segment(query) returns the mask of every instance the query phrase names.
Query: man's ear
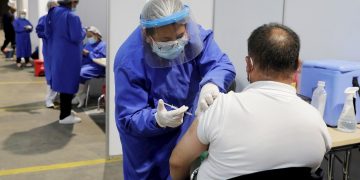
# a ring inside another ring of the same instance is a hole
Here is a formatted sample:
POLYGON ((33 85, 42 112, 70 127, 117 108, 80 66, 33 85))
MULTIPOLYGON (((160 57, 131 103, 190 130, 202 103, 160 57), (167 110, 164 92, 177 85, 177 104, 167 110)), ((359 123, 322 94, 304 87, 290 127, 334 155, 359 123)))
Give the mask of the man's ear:
POLYGON ((302 62, 298 57, 297 62, 297 66, 298 64, 297 68, 297 72, 300 73, 302 68, 302 62))
POLYGON ((246 72, 249 73, 254 69, 254 65, 252 59, 251 58, 247 58, 246 61, 246 72))

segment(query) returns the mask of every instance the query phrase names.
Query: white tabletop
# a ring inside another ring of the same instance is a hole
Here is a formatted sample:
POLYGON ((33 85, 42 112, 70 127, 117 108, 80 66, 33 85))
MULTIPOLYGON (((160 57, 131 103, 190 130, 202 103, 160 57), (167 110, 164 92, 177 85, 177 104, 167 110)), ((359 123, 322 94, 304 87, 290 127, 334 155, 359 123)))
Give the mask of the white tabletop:
POLYGON ((338 147, 354 144, 356 144, 360 143, 360 125, 358 125, 357 128, 356 132, 352 133, 346 133, 339 130, 335 128, 332 128, 328 127, 329 132, 332 139, 332 146, 333 148, 338 147))

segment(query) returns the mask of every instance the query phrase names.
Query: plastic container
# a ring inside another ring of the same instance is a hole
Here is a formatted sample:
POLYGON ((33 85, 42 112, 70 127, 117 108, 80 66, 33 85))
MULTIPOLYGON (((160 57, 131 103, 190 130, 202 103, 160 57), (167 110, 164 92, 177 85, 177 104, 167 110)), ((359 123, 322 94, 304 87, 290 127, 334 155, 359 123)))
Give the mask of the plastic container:
POLYGON ((314 91, 312 97, 312 99, 311 104, 317 109, 318 109, 322 117, 324 116, 324 112, 326 104, 326 100, 327 94, 325 90, 325 82, 323 81, 318 81, 317 87, 314 91))
MULTIPOLYGON (((324 114, 324 119, 327 125, 332 126, 337 126, 337 122, 343 109, 345 96, 344 91, 346 88, 354 86, 353 83, 353 79, 359 80, 360 74, 360 61, 330 60, 307 60, 303 62, 301 74, 300 90, 300 94, 307 97, 312 97, 313 92, 317 86, 317 81, 323 81, 327 83, 325 89, 327 93, 327 99, 324 114)), ((356 110, 358 113, 356 115, 357 122, 360 122, 360 100, 357 98, 356 105, 356 110)), ((356 92, 357 96, 360 95, 356 92)))
POLYGON ((12 60, 14 55, 14 50, 12 49, 7 49, 5 53, 5 56, 6 60, 12 60))
POLYGON ((346 95, 345 103, 342 112, 338 121, 338 129, 344 132, 355 132, 357 128, 357 122, 355 118, 355 111, 353 101, 354 98, 356 98, 356 92, 360 89, 357 87, 348 87, 344 92, 346 95))
POLYGON ((43 76, 45 75, 44 66, 44 61, 42 60, 34 60, 34 75, 37 76, 43 76))

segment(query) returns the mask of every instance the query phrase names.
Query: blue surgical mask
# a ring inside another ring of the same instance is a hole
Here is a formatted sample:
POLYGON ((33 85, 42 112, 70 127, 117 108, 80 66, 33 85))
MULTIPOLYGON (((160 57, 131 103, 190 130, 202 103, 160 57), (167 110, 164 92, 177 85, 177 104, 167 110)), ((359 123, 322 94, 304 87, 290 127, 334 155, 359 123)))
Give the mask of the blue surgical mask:
POLYGON ((176 58, 183 52, 184 48, 187 44, 188 43, 188 39, 186 35, 183 36, 183 37, 174 41, 162 42, 157 42, 153 40, 152 47, 153 52, 157 54, 158 56, 167 60, 172 60, 176 58))
POLYGON ((76 12, 76 8, 71 8, 72 12, 76 12))
POLYGON ((88 38, 88 43, 93 44, 94 44, 98 41, 93 37, 89 37, 91 38, 88 38))

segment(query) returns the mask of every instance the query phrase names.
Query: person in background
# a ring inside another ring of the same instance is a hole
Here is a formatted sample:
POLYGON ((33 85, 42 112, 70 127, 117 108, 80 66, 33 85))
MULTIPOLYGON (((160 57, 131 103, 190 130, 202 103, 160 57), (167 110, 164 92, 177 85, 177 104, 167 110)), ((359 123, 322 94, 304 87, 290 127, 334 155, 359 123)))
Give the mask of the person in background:
POLYGON ((98 64, 93 61, 95 59, 102 58, 106 58, 106 43, 102 40, 102 36, 99 30, 95 26, 90 26, 87 30, 87 43, 84 45, 82 65, 80 75, 80 80, 79 89, 76 95, 72 101, 72 104, 78 104, 78 108, 82 107, 84 104, 86 96, 87 81, 93 78, 105 77, 105 67, 98 64))
POLYGON ((50 9, 46 18, 45 29, 45 33, 48 43, 48 50, 47 54, 48 58, 51 63, 51 88, 52 90, 60 93, 60 111, 59 124, 72 124, 81 122, 81 118, 77 117, 71 112, 72 106, 71 102, 75 93, 77 92, 80 81, 80 73, 82 57, 82 42, 84 39, 86 34, 85 30, 82 26, 80 19, 74 12, 79 2, 78 0, 58 0, 59 6, 50 9))
POLYGON ((124 155, 124 180, 143 179, 170 179, 169 160, 171 152, 177 142, 190 126, 195 114, 200 114, 210 106, 219 93, 227 90, 235 78, 235 70, 227 55, 222 52, 215 41, 212 30, 206 30, 192 20, 189 7, 185 5, 179 0, 150 0, 145 4, 140 17, 140 24, 119 49, 115 59, 114 71, 115 77, 115 92, 116 122, 120 137, 124 155), (170 108, 168 103, 179 108, 170 108))
POLYGON ((227 94, 220 94, 211 107, 194 121, 192 125, 172 153, 170 161, 171 176, 175 180, 188 178, 191 163, 204 151, 208 150, 209 156, 202 162, 197 179, 228 179, 253 173, 276 169, 291 168, 302 168, 309 169, 304 174, 304 178, 294 177, 288 179, 311 179, 311 171, 315 171, 320 165, 326 152, 331 148, 331 139, 325 123, 319 112, 312 106, 296 95, 296 90, 291 84, 299 66, 300 39, 296 33, 289 28, 280 24, 270 23, 261 26, 253 31, 248 40, 248 55, 245 59, 246 63, 246 70, 250 84, 240 93, 231 92, 227 94))
MULTIPOLYGON (((46 38, 45 31, 45 23, 47 15, 45 15, 39 18, 38 24, 36 27, 36 32, 39 38, 41 38, 43 43, 42 50, 44 60, 45 74, 47 85, 47 92, 45 98, 45 106, 48 108, 53 108, 54 106, 54 101, 56 97, 57 93, 57 92, 51 89, 51 64, 50 59, 48 53, 49 50, 47 36, 46 38)), ((47 4, 47 9, 48 11, 57 6, 58 6, 57 0, 49 0, 47 4)))
POLYGON ((21 61, 22 57, 23 58, 25 59, 26 67, 30 67, 33 65, 30 63, 31 49, 31 44, 30 33, 32 32, 33 28, 32 24, 26 18, 26 10, 23 10, 19 12, 20 17, 15 19, 13 23, 14 29, 16 33, 16 59, 17 67, 19 68, 22 66, 21 61))
POLYGON ((9 8, 8 12, 3 15, 3 26, 5 37, 4 43, 3 44, 1 48, 2 53, 6 53, 6 47, 7 47, 10 42, 11 44, 12 49, 15 49, 15 44, 16 46, 15 39, 15 33, 13 25, 14 17, 14 15, 16 11, 16 2, 13 0, 9 0, 8 4, 9 8))

